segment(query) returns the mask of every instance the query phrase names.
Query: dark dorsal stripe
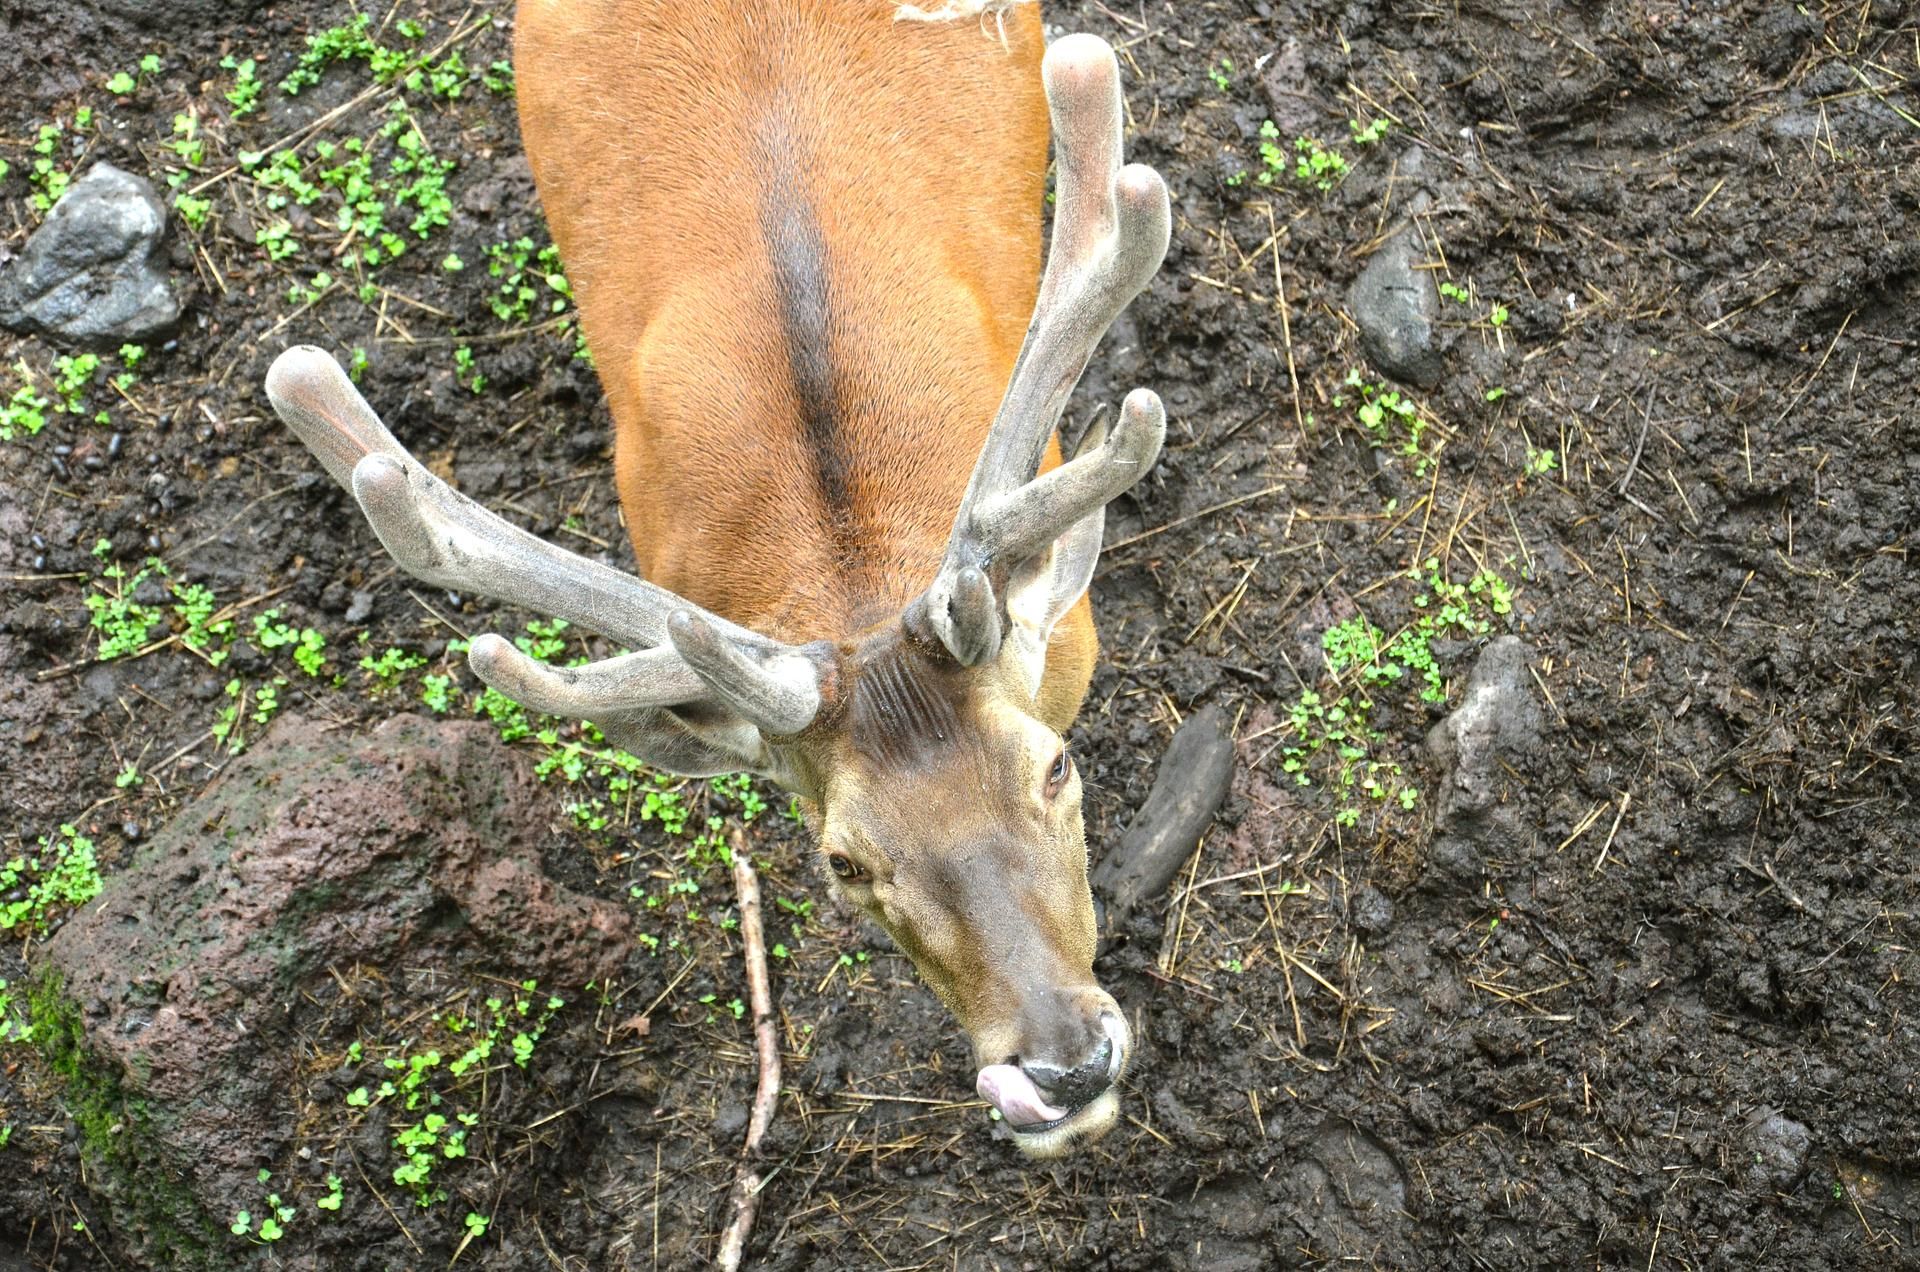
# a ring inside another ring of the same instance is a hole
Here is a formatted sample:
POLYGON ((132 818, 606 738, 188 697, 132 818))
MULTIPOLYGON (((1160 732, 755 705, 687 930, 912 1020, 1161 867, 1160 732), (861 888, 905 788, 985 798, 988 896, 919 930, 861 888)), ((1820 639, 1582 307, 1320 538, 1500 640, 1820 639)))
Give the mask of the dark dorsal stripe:
POLYGON ((840 427, 842 414, 834 368, 831 323, 831 290, 827 247, 811 204, 789 173, 772 183, 763 199, 760 220, 772 272, 793 389, 799 409, 804 439, 829 531, 845 553, 852 521, 850 456, 840 427))

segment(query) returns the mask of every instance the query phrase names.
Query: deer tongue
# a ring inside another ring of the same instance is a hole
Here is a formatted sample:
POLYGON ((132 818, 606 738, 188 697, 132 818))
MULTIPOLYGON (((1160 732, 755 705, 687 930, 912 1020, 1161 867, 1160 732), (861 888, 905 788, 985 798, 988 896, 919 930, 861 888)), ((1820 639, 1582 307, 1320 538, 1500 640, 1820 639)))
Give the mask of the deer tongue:
POLYGON ((1046 1102, 1031 1079, 1017 1065, 997 1064, 982 1068, 979 1072, 976 1085, 977 1092, 997 1108, 1008 1125, 1016 1130, 1055 1122, 1067 1116, 1068 1110, 1056 1107, 1046 1102))

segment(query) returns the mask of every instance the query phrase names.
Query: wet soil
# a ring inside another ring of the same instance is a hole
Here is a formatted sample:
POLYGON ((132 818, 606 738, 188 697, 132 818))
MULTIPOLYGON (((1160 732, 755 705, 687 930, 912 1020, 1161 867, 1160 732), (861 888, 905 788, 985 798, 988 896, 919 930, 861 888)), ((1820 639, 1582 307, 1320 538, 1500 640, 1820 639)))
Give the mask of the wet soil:
MULTIPOLYGON (((1144 1039, 1117 1131, 1071 1163, 1023 1162, 972 1101, 958 1032, 883 939, 834 908, 778 803, 753 823, 787 957, 774 968, 789 1072, 750 1258, 770 1268, 1920 1267, 1920 1037, 1913 1002, 1920 839, 1916 750, 1920 379, 1920 30, 1907 6, 1650 5, 1407 9, 1361 3, 1052 5, 1049 20, 1123 47, 1134 156, 1159 166, 1176 193, 1168 264, 1104 347, 1073 415, 1148 382, 1170 405, 1170 447, 1152 478, 1115 509, 1094 598, 1107 655, 1076 733, 1095 854, 1125 826, 1178 719, 1209 702, 1229 709, 1243 761, 1219 827, 1101 969, 1144 1039), (1462 582, 1486 568, 1513 588, 1511 613, 1433 644, 1448 702, 1378 688, 1364 763, 1400 766, 1412 807, 1342 798, 1323 765, 1301 786, 1285 766, 1300 695, 1352 693, 1326 670, 1322 632, 1359 614, 1391 634, 1415 621, 1425 575, 1462 582), (1410 453, 1368 431, 1349 372, 1373 384, 1344 296, 1369 256, 1399 232, 1418 235, 1420 271, 1461 291, 1439 305, 1443 379, 1416 397, 1426 429, 1410 453), (1439 826, 1424 735, 1458 699, 1483 641, 1505 631, 1523 638, 1543 722, 1539 744, 1502 766, 1499 817, 1439 826), (1292 174, 1297 135, 1341 151, 1350 169, 1323 192, 1292 174), (1357 146, 1347 122, 1386 119, 1385 136, 1357 146)), ((416 703, 427 673, 473 688, 446 641, 536 618, 410 587, 262 398, 270 358, 296 339, 367 353, 362 387, 406 443, 480 499, 572 548, 625 563, 598 388, 559 317, 497 318, 486 246, 542 234, 509 100, 471 81, 458 99, 402 95, 434 153, 455 157, 450 224, 379 273, 364 302, 351 279, 310 304, 288 288, 343 266, 330 208, 279 210, 241 173, 212 181, 206 228, 174 231, 172 263, 188 316, 123 397, 99 376, 78 413, 0 447, 0 861, 69 823, 94 838, 108 873, 230 761, 215 724, 234 678, 354 730, 416 703), (325 634, 329 665, 316 679, 242 640, 219 669, 180 647, 99 663, 84 601, 110 559, 134 573, 149 552, 220 599, 325 634), (387 694, 356 666, 361 641, 428 659, 387 694), (254 238, 282 216, 303 245, 276 262, 254 238)), ((628 903, 658 943, 553 1020, 534 1081, 502 1089, 485 1154, 449 1167, 447 1203, 388 1205, 392 1146, 339 1117, 349 1041, 393 1049, 448 985, 416 969, 319 985, 304 1035, 317 1075, 261 1153, 303 1210, 274 1248, 235 1240, 218 1259, 323 1268, 692 1267, 712 1257, 754 1080, 725 874, 624 804, 597 830, 561 811, 579 792, 555 780, 548 870, 577 889, 628 903), (333 1169, 350 1185, 336 1218, 312 1208, 333 1169), (467 1210, 491 1216, 489 1235, 460 1248, 467 1210)), ((274 90, 308 33, 349 19, 345 4, 187 6, 151 28, 83 8, 0 1, 0 263, 32 230, 32 142, 56 119, 62 169, 103 158, 163 181, 184 112, 205 138, 194 185, 355 99, 366 67, 342 64, 297 99, 274 90), (226 53, 260 60, 262 110, 233 120, 226 53), (102 84, 152 51, 165 65, 122 99, 102 84)), ((70 1091, 33 1048, 0 1042, 0 1268, 151 1267, 148 1241, 97 1199, 70 1091)), ((479 69, 506 57, 507 33, 437 0, 373 17, 385 40, 408 17, 479 69)), ((25 362, 44 393, 56 347, 0 337, 0 363, 25 362)), ((346 108, 320 137, 373 136, 385 99, 346 108)), ((32 939, 0 947, 0 978, 23 984, 37 960, 32 939)), ((683 792, 697 819, 741 810, 703 785, 683 792)))

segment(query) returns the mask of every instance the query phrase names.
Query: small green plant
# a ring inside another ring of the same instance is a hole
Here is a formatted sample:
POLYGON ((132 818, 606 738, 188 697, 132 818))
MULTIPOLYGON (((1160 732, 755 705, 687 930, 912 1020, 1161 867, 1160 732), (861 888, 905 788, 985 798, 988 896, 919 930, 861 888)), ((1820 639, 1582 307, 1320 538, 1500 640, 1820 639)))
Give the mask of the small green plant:
POLYGON ((1258 176, 1259 184, 1271 185, 1277 174, 1285 171, 1285 156, 1278 143, 1280 133, 1277 125, 1270 119, 1263 122, 1259 130, 1258 148, 1262 166, 1258 176))
POLYGON ((34 390, 31 370, 23 359, 14 364, 14 370, 20 381, 4 404, 0 404, 0 441, 10 441, 19 436, 34 436, 45 427, 50 400, 34 390))
POLYGON ((325 659, 325 636, 311 627, 297 629, 278 621, 280 612, 276 607, 255 616, 252 643, 265 653, 287 647, 297 667, 311 678, 319 675, 325 659))
POLYGON ((1350 169, 1348 161, 1338 152, 1327 146, 1317 138, 1302 136, 1294 140, 1295 152, 1294 177, 1299 183, 1311 185, 1321 192, 1329 191, 1337 182, 1345 177, 1350 169))
POLYGON ((70 174, 59 169, 55 160, 64 131, 63 125, 56 121, 39 127, 35 141, 30 149, 36 157, 31 162, 28 175, 29 184, 35 188, 29 197, 30 203, 41 213, 47 213, 71 184, 70 174))
POLYGON ((300 251, 301 243, 294 237, 291 223, 285 220, 279 220, 260 227, 256 231, 255 243, 266 248, 269 260, 278 262, 300 251))
POLYGON ((134 761, 124 761, 121 769, 115 779, 115 787, 121 789, 136 788, 144 785, 144 778, 134 761))
POLYGON ((359 660, 358 666, 369 674, 375 682, 375 693, 391 691, 405 673, 425 666, 427 661, 423 656, 390 647, 378 656, 366 655, 359 660))
POLYGON ((332 288, 335 280, 329 271, 322 270, 315 273, 309 283, 303 284, 296 279, 289 287, 287 298, 290 303, 304 307, 315 303, 332 288))
POLYGON ((281 91, 290 96, 296 95, 305 88, 317 84, 326 68, 337 62, 356 59, 372 60, 381 50, 366 33, 370 19, 369 14, 361 13, 351 22, 310 35, 294 70, 280 82, 281 91))
POLYGON ((204 142, 201 136, 197 117, 188 111, 174 115, 172 140, 165 143, 188 169, 198 168, 204 160, 204 142))
POLYGON ((1224 94, 1230 91, 1232 84, 1232 76, 1234 68, 1231 59, 1223 57, 1206 72, 1218 91, 1224 94))
POLYGON ((176 194, 174 201, 174 208, 186 225, 197 233, 205 229, 212 207, 212 200, 184 194, 176 194))
POLYGON ((233 108, 232 117, 237 119, 257 111, 263 86, 256 74, 257 67, 255 59, 251 57, 237 59, 231 53, 222 59, 220 67, 234 72, 234 83, 223 95, 233 108))
POLYGON ((0 933, 23 928, 28 934, 41 929, 56 908, 82 906, 98 895, 103 886, 93 842, 70 824, 62 824, 55 835, 39 837, 37 853, 0 861, 0 898, 17 898, 0 901, 0 933))
POLYGON ((343 1201, 343 1182, 340 1176, 329 1173, 326 1178, 328 1192, 317 1199, 314 1204, 320 1211, 335 1212, 340 1211, 343 1201))
POLYGON ((386 1104, 398 1157, 390 1173, 394 1183, 406 1189, 421 1208, 448 1198, 436 1172, 440 1167, 468 1156, 468 1135, 481 1122, 479 1113, 459 1109, 475 1086, 501 1070, 490 1062, 503 1047, 510 1050, 516 1068, 527 1068, 554 1015, 566 1004, 558 996, 538 996, 536 981, 527 980, 511 996, 489 995, 479 1011, 451 1012, 433 1023, 452 1044, 444 1053, 438 1046, 415 1050, 405 1043, 379 1061, 384 1077, 375 1086, 359 1085, 344 1097, 348 1107, 360 1110, 386 1104), (448 1059, 456 1047, 461 1053, 448 1059))
POLYGON ((1366 806, 1387 807, 1406 812, 1418 807, 1419 793, 1398 762, 1375 752, 1382 735, 1372 726, 1375 694, 1393 687, 1418 685, 1418 699, 1435 705, 1446 701, 1445 684, 1434 642, 1448 636, 1488 634, 1494 619, 1511 613, 1513 592, 1503 577, 1482 569, 1463 585, 1447 579, 1432 558, 1411 574, 1426 585, 1413 599, 1414 618, 1392 637, 1358 614, 1327 629, 1322 642, 1329 678, 1345 690, 1336 697, 1305 689, 1288 709, 1288 737, 1281 746, 1282 768, 1301 786, 1313 786, 1317 777, 1335 796, 1334 822, 1341 827, 1356 827, 1366 806))
POLYGON ((1537 448, 1529 444, 1527 448, 1526 461, 1526 473, 1533 476, 1545 476, 1555 472, 1558 466, 1556 452, 1549 448, 1537 448))
POLYGON ((538 286, 543 284, 553 295, 548 304, 549 311, 556 314, 566 311, 572 295, 571 287, 563 272, 557 248, 550 244, 537 250, 532 239, 524 236, 516 240, 494 244, 487 249, 489 275, 500 280, 495 294, 488 303, 501 322, 522 323, 528 321, 541 294, 538 286))
POLYGON ((215 619, 216 599, 211 590, 199 584, 176 583, 170 584, 174 600, 172 611, 184 625, 179 635, 183 644, 205 657, 209 664, 216 667, 225 661, 235 630, 231 618, 215 619))
POLYGON ((456 377, 476 395, 481 394, 487 385, 487 377, 476 369, 474 355, 471 347, 462 345, 454 350, 456 377))
POLYGON ((1353 143, 1358 146, 1367 146, 1379 143, 1391 126, 1390 121, 1384 118, 1379 118, 1363 124, 1358 120, 1349 120, 1349 127, 1353 143))
MULTIPOLYGON (((32 1040, 33 1028, 32 1023, 19 1013, 14 1000, 8 989, 8 980, 0 977, 0 1044, 11 1043, 26 1043, 32 1040)), ((0 1146, 4 1145, 5 1139, 0 1137, 0 1146)))
POLYGON ((95 544, 94 555, 105 562, 94 588, 83 600, 98 638, 97 659, 106 661, 132 654, 144 647, 152 630, 165 619, 162 610, 136 599, 140 586, 155 574, 165 575, 167 569, 158 559, 149 557, 143 566, 130 576, 125 567, 107 557, 111 549, 110 541, 102 539, 95 544))
POLYGON ((1469 303, 1471 298, 1469 291, 1465 288, 1449 280, 1442 280, 1438 285, 1438 293, 1442 297, 1463 305, 1469 303))
POLYGON ((287 684, 286 678, 276 676, 272 681, 261 684, 254 694, 255 709, 251 717, 256 724, 264 725, 268 723, 279 707, 278 691, 287 684))
POLYGON ((54 390, 58 401, 58 410, 78 415, 84 411, 84 395, 87 387, 100 366, 100 357, 90 352, 77 355, 61 355, 55 358, 54 390))
POLYGON ((1433 458, 1425 446, 1425 436, 1431 422, 1412 399, 1381 384, 1368 382, 1354 369, 1343 383, 1344 392, 1332 399, 1336 407, 1352 406, 1355 416, 1376 448, 1413 460, 1415 473, 1424 477, 1433 458))
POLYGON ((137 89, 137 82, 134 76, 125 71, 120 71, 113 74, 105 83, 106 90, 118 96, 126 96, 131 94, 137 89))
POLYGON ((453 692, 453 677, 446 675, 427 675, 422 678, 421 702, 437 714, 445 714, 450 710, 453 692))
POLYGON ((210 729, 212 736, 223 745, 229 755, 239 755, 245 748, 245 739, 239 725, 245 705, 246 693, 244 680, 233 678, 225 685, 223 692, 230 701, 220 711, 210 729))
POLYGON ((430 65, 418 65, 408 72, 404 81, 406 87, 413 92, 426 92, 432 97, 451 100, 459 97, 464 86, 473 75, 458 50, 453 50, 440 62, 430 65))

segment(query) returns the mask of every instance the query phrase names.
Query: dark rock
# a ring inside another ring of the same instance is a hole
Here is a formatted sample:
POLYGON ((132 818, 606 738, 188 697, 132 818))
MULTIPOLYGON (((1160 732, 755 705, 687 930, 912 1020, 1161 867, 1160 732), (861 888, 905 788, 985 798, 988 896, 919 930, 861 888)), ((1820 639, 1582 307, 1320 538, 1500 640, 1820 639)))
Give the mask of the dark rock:
POLYGON ((1406 191, 1397 198, 1397 227, 1373 254, 1348 290, 1347 307, 1360 333, 1362 350, 1376 370, 1391 378, 1423 388, 1434 388, 1444 376, 1444 347, 1436 325, 1439 301, 1431 270, 1421 268, 1426 248, 1414 220, 1433 206, 1435 194, 1423 176, 1422 153, 1417 147, 1408 151, 1399 162, 1397 187, 1406 191))
POLYGON ((166 219, 164 206, 149 182, 102 161, 72 185, 27 243, 16 262, 0 276, 0 325, 21 333, 44 334, 105 349, 147 340, 172 329, 181 313, 159 256, 166 219))
POLYGON ((1101 931, 1109 936, 1119 930, 1128 914, 1141 902, 1161 893, 1191 854, 1225 798, 1232 775, 1235 748, 1223 709, 1212 705, 1191 716, 1179 728, 1159 764, 1149 797, 1116 845, 1091 872, 1091 882, 1102 914, 1101 931))
POLYGON ((102 1190, 118 1209, 121 1230, 219 1231, 234 1199, 252 1186, 262 1157, 277 1154, 293 1130, 284 1106, 321 1022, 331 967, 470 967, 563 987, 607 976, 627 953, 630 919, 619 906, 571 894, 542 873, 539 853, 550 811, 528 766, 483 725, 400 716, 361 737, 289 714, 208 790, 135 851, 132 862, 46 946, 39 970, 57 977, 95 1077, 124 1099, 128 1169, 101 1162, 102 1190), (180 1180, 157 1216, 149 1180, 180 1180))

